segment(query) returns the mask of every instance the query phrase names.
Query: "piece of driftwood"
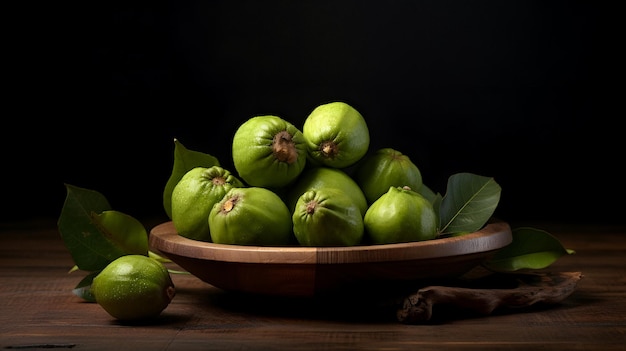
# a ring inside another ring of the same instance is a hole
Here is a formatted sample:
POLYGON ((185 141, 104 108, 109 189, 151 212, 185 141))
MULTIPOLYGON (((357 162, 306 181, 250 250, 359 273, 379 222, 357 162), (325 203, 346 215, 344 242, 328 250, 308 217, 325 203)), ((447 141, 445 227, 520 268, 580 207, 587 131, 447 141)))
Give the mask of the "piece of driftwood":
POLYGON ((581 272, 565 272, 545 273, 535 273, 495 274, 488 277, 471 282, 466 286, 440 286, 436 285, 420 288, 417 292, 407 295, 397 313, 398 321, 407 324, 418 324, 430 321, 433 316, 433 306, 438 305, 444 305, 459 309, 472 311, 485 315, 491 314, 495 309, 517 309, 531 306, 537 304, 556 304, 567 298, 576 288, 579 281, 583 276, 581 272))

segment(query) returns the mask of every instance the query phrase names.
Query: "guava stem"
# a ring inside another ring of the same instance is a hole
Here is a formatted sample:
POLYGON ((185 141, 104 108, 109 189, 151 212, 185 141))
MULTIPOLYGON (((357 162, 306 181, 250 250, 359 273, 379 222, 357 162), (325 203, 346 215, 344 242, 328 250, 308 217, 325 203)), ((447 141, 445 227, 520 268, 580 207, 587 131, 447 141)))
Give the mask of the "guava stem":
POLYGON ((285 130, 278 133, 274 136, 273 141, 273 154, 279 161, 284 162, 291 164, 296 163, 298 156, 297 151, 291 134, 285 130))
POLYGON ((213 184, 218 186, 226 184, 226 179, 223 177, 215 177, 211 179, 211 181, 213 184))
POLYGON ((320 144, 320 150, 324 157, 333 159, 338 153, 338 148, 336 143, 332 141, 326 141, 320 144))
POLYGON ((237 197, 232 197, 228 199, 227 199, 222 206, 221 211, 225 213, 231 212, 234 207, 238 199, 237 197))
POLYGON ((309 215, 314 214, 317 206, 317 201, 311 201, 307 203, 306 208, 306 213, 309 215))

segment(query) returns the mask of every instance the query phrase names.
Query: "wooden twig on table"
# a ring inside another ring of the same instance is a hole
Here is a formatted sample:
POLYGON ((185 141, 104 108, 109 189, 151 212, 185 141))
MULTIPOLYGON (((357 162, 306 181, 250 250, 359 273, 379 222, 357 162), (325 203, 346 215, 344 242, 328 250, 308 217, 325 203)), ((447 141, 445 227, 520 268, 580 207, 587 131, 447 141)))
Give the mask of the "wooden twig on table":
POLYGON ((420 289, 416 292, 405 297, 402 305, 397 312, 398 321, 408 324, 419 324, 431 320, 433 313, 433 306, 438 305, 448 305, 462 309, 474 311, 486 315, 499 308, 521 308, 530 306, 538 303, 551 304, 559 303, 569 296, 576 288, 578 282, 583 276, 581 272, 561 272, 559 273, 547 273, 505 274, 507 278, 515 279, 519 286, 513 288, 495 289, 440 286, 429 286, 420 289))

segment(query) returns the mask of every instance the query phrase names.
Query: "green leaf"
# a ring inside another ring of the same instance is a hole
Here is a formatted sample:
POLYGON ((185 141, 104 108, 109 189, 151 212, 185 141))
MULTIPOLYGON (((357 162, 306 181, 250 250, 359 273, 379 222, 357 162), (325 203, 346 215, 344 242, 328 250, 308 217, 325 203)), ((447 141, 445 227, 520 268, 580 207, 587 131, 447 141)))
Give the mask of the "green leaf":
POLYGON ((75 295, 89 302, 96 302, 94 297, 91 291, 91 285, 95 277, 99 272, 92 272, 83 278, 72 291, 75 295))
POLYGON ((443 198, 439 209, 440 223, 440 231, 441 235, 463 232, 474 232, 482 228, 492 216, 500 200, 501 188, 493 178, 478 175, 470 173, 457 173, 448 178, 446 193, 443 198))
POLYGON ((66 184, 67 195, 57 224, 60 234, 76 265, 79 269, 87 271, 98 271, 102 269, 111 261, 125 253, 102 235, 99 228, 92 221, 91 213, 100 213, 111 209, 107 199, 99 192, 66 184))
POLYGON ((493 271, 509 272, 524 269, 541 269, 547 267, 553 263, 559 258, 565 255, 574 254, 574 250, 568 250, 563 247, 560 241, 546 231, 528 227, 516 228, 512 230, 512 243, 499 250, 489 259, 483 263, 485 267, 493 271))
POLYGON ((217 158, 208 154, 188 149, 176 139, 174 139, 175 148, 174 149, 174 160, 172 172, 165 186, 163 193, 163 206, 167 215, 171 220, 171 196, 174 188, 183 176, 190 170, 196 167, 206 167, 219 166, 220 164, 217 158))
POLYGON ((148 234, 143 224, 133 217, 117 211, 110 210, 97 214, 92 212, 92 220, 98 227, 101 233, 117 247, 126 254, 131 254, 148 255, 148 234))

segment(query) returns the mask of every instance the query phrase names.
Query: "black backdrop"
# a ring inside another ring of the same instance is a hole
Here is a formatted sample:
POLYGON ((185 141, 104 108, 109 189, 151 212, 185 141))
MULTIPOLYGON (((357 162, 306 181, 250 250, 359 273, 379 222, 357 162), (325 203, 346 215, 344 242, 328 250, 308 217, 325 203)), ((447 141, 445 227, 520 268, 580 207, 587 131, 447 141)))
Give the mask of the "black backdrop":
POLYGON ((9 220, 42 216, 58 218, 65 196, 64 183, 100 191, 107 197, 113 208, 139 218, 164 217, 160 198, 173 163, 173 138, 178 138, 186 147, 215 155, 230 168, 230 140, 237 126, 253 115, 276 114, 299 126, 316 105, 341 99, 359 109, 369 124, 372 141, 370 150, 390 146, 410 156, 422 172, 425 183, 435 190, 444 191, 447 177, 459 171, 494 177, 504 191, 496 214, 511 221, 620 222, 621 174, 615 172, 623 161, 615 126, 607 123, 619 113, 608 110, 605 76, 611 73, 604 8, 598 2, 578 1, 317 1, 217 1, 140 5, 84 4, 24 9, 11 44, 13 87, 5 122, 3 180, 6 190, 1 218, 9 220))

